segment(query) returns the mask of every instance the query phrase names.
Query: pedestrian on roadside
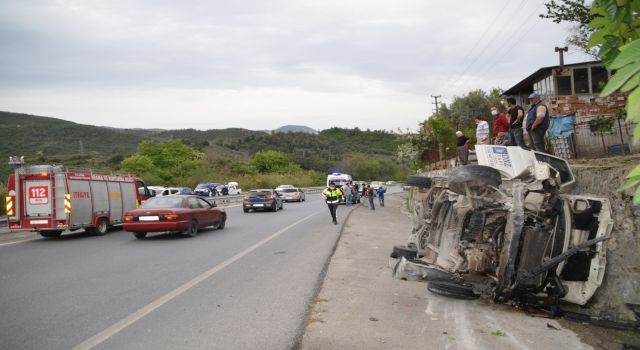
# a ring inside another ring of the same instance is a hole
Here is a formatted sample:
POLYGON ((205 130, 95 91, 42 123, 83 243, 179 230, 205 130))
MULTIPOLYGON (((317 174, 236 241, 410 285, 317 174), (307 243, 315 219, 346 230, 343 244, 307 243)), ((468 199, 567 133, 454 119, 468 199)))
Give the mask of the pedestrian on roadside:
POLYGON ((508 140, 507 136, 509 129, 509 121, 507 117, 504 113, 500 112, 496 106, 492 106, 491 109, 491 114, 494 118, 493 125, 493 133, 495 137, 495 141, 494 144, 504 145, 508 140))
POLYGON ((516 99, 513 97, 509 97, 505 100, 508 108, 509 122, 509 131, 510 145, 513 146, 527 147, 524 140, 523 133, 523 128, 524 110, 521 106, 516 104, 516 99))
POLYGON ((351 183, 347 183, 341 187, 345 200, 345 205, 350 206, 352 205, 353 191, 352 185, 351 183))
POLYGON ((465 136, 462 131, 456 131, 456 151, 459 164, 464 165, 468 165, 469 144, 470 138, 465 136))
POLYGON ((544 137, 549 126, 550 118, 548 109, 542 100, 539 93, 534 92, 528 96, 531 106, 527 114, 526 124, 526 128, 529 135, 530 143, 530 148, 540 152, 546 152, 545 142, 544 137))
POLYGON ((375 210, 374 200, 375 194, 375 192, 372 186, 371 185, 367 185, 366 196, 368 197, 369 205, 371 209, 371 210, 375 210))
POLYGON ((322 194, 327 204, 332 218, 332 223, 337 224, 336 214, 342 192, 340 189, 336 188, 336 184, 334 182, 330 182, 329 187, 323 190, 322 194))
POLYGON ((380 206, 383 207, 384 207, 384 193, 387 191, 381 185, 377 190, 376 192, 378 197, 380 206))
POLYGON ((487 121, 485 121, 481 115, 477 115, 474 119, 475 122, 477 126, 476 131, 476 136, 477 144, 484 145, 488 145, 490 144, 489 135, 489 126, 487 121))

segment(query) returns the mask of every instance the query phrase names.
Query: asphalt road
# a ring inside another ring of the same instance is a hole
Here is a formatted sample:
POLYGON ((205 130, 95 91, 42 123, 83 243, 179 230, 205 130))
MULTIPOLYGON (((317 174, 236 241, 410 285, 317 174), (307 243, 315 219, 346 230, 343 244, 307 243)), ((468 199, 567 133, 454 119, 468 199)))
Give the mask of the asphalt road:
POLYGON ((340 225, 332 225, 328 210, 318 195, 309 195, 304 203, 286 203, 283 211, 245 214, 239 206, 227 208, 228 220, 225 230, 208 230, 191 239, 169 234, 152 236, 140 241, 124 231, 114 231, 102 237, 88 237, 82 233, 68 233, 57 239, 38 238, 19 243, 0 245, 0 349, 205 349, 286 349, 299 346, 308 308, 318 288, 323 271, 332 253, 348 210, 342 205, 338 211, 340 225))

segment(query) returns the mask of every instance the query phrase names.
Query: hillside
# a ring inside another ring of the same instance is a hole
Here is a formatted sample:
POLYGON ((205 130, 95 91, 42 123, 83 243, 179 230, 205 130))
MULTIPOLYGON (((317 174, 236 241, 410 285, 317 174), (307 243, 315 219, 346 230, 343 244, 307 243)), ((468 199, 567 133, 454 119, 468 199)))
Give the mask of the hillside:
MULTIPOLYGON (((237 128, 207 130, 203 131, 194 129, 172 130, 123 129, 85 125, 54 118, 6 112, 0 112, 0 156, 0 160, 7 160, 10 155, 24 156, 28 164, 62 164, 71 168, 90 168, 95 171, 109 171, 127 157, 136 152, 139 143, 146 140, 159 141, 167 141, 171 139, 180 139, 185 143, 203 150, 209 158, 247 160, 260 150, 277 150, 288 154, 291 160, 301 165, 302 169, 311 169, 323 172, 332 171, 342 159, 357 155, 374 159, 394 159, 398 138, 396 134, 384 131, 333 128, 314 133, 303 132, 269 133, 237 128)), ((12 168, 4 162, 0 165, 0 181, 4 180, 12 168)))
POLYGON ((273 130, 272 133, 284 133, 297 132, 313 134, 317 134, 319 132, 316 130, 306 126, 294 125, 286 125, 279 128, 273 130))

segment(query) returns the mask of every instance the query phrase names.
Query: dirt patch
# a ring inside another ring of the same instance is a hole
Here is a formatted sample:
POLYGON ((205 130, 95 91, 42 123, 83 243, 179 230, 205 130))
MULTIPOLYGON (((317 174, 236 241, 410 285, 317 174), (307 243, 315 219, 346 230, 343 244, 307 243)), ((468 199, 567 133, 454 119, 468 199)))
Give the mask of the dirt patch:
POLYGON ((571 330, 578 334, 580 340, 598 350, 617 350, 633 348, 640 348, 640 335, 637 331, 631 330, 620 330, 600 327, 592 325, 564 319, 559 319, 558 321, 563 327, 571 330))

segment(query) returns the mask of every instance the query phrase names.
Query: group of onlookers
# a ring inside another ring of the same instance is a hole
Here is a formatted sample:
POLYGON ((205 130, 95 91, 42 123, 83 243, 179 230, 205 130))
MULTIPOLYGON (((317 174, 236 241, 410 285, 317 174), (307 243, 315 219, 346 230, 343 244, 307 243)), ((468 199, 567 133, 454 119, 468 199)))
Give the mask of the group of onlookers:
MULTIPOLYGON (((516 103, 515 97, 506 97, 505 104, 508 109, 506 114, 498 111, 500 110, 495 106, 491 107, 491 114, 493 117, 493 126, 491 130, 493 133, 493 144, 502 145, 518 146, 542 152, 546 152, 544 137, 549 126, 550 120, 549 112, 547 107, 541 99, 540 93, 531 93, 528 98, 530 103, 530 109, 525 113, 524 108, 516 103), (525 143, 524 134, 525 128, 528 134, 529 144, 525 143)), ((480 145, 488 145, 492 143, 489 124, 481 115, 475 116, 476 130, 476 143, 480 145)), ((470 138, 464 135, 462 131, 456 131, 456 150, 458 162, 465 166, 468 162, 468 152, 470 145, 470 138)))
POLYGON ((350 181, 348 183, 339 188, 338 189, 334 182, 330 182, 328 187, 322 193, 329 208, 333 223, 337 225, 337 220, 336 213, 338 205, 340 202, 340 197, 344 198, 345 205, 349 206, 353 205, 354 198, 365 197, 368 199, 369 206, 371 210, 375 210, 374 198, 377 196, 379 201, 380 206, 384 207, 384 194, 387 190, 382 186, 376 189, 369 184, 362 184, 362 187, 350 181))

